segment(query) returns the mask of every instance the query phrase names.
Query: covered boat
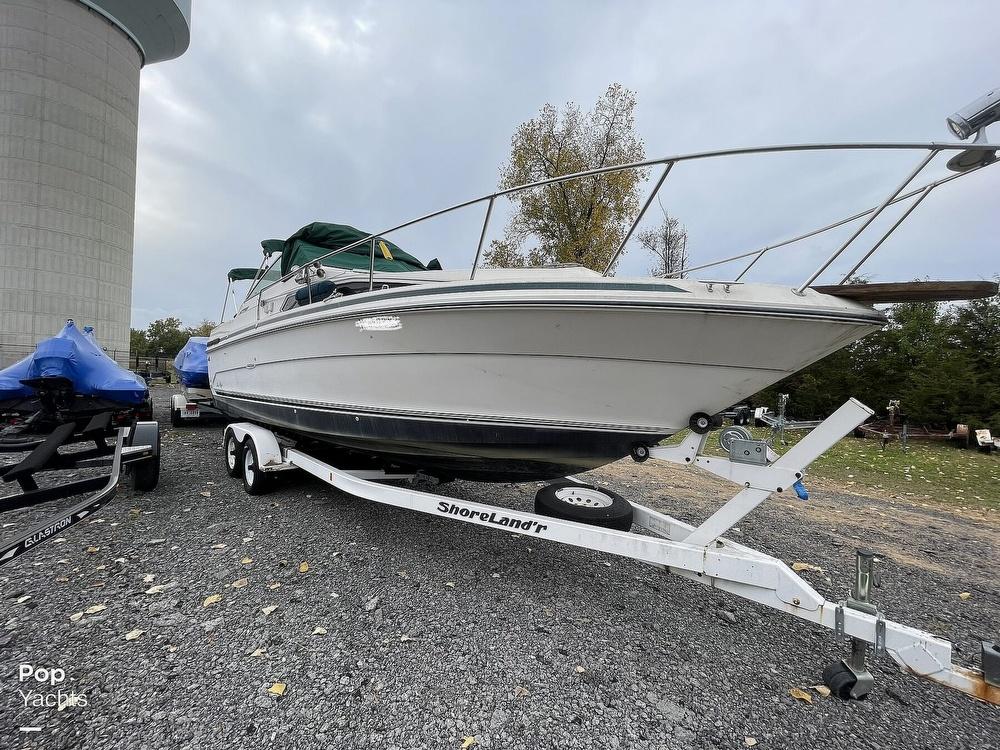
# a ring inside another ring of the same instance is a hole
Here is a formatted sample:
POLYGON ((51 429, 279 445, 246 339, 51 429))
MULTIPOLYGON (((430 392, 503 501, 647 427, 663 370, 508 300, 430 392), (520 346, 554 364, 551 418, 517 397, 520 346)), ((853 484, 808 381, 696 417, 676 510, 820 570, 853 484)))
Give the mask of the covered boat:
POLYGON ((208 372, 207 337, 192 336, 174 359, 174 367, 183 386, 190 388, 209 388, 208 372))
POLYGON ((91 326, 79 331, 73 320, 68 320, 63 329, 55 336, 40 342, 32 354, 0 371, 0 411, 28 413, 38 411, 40 398, 46 393, 59 392, 63 407, 82 411, 113 408, 135 408, 148 401, 148 387, 139 376, 121 367, 103 351, 95 339, 91 326))

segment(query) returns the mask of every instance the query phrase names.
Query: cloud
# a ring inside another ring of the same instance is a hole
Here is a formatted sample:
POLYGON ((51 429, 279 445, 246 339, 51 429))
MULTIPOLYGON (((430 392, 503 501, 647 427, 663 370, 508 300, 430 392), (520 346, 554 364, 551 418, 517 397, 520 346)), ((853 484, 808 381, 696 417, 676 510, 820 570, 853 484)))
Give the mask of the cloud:
MULTIPOLYGON (((613 80, 637 90, 637 122, 649 156, 767 143, 861 140, 949 140, 944 116, 998 84, 990 25, 970 25, 963 19, 990 16, 988 1, 946 6, 923 2, 808 4, 575 3, 337 2, 217 0, 194 5, 191 48, 183 57, 142 70, 134 280, 135 325, 172 310, 191 323, 219 316, 228 268, 258 264, 261 238, 287 236, 309 221, 331 219, 374 231, 493 189, 515 128, 547 102, 591 104, 613 80)), ((877 204, 918 160, 919 154, 870 153, 861 155, 797 154, 677 165, 664 187, 663 202, 687 227, 695 263, 757 248, 877 204)), ((999 166, 935 191, 864 269, 879 279, 988 277, 997 272, 999 166)), ((454 269, 471 263, 484 211, 480 206, 398 235, 399 244, 454 269)), ((798 283, 851 232, 846 228, 770 254, 753 269, 751 279, 798 283)), ((644 274, 649 259, 631 247, 618 273, 644 274)), ((854 259, 899 215, 889 212, 859 240, 854 259)), ((501 232, 506 206, 498 204, 492 231, 501 232)), ((828 276, 850 266, 847 257, 828 276)))

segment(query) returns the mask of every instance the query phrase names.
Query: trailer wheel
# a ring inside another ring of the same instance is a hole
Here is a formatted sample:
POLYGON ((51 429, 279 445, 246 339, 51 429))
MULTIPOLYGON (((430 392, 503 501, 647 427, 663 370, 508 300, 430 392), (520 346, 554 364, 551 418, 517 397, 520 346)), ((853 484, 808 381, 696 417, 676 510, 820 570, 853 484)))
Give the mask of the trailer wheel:
POLYGON ((130 445, 150 445, 152 449, 151 457, 135 462, 131 467, 133 486, 135 490, 144 492, 154 490, 158 484, 160 469, 160 449, 159 426, 156 422, 141 422, 136 424, 132 431, 129 442, 130 445))
MULTIPOLYGON (((857 682, 857 678, 842 661, 837 661, 830 664, 824 669, 822 677, 823 681, 833 694, 843 700, 849 700, 853 697, 852 692, 857 682)), ((867 692, 857 696, 858 701, 867 698, 867 692)))
POLYGON ((261 470, 256 448, 252 439, 248 436, 245 440, 241 451, 243 459, 241 463, 243 486, 248 495, 262 495, 269 491, 272 478, 261 470))
POLYGON ((237 478, 241 477, 243 459, 242 450, 242 446, 235 434, 231 429, 227 429, 225 433, 223 445, 225 467, 227 473, 230 477, 237 478))
POLYGON ((631 530, 633 515, 633 509, 630 503, 618 494, 606 489, 566 481, 548 485, 540 489, 535 495, 535 512, 549 517, 578 522, 623 531, 631 530))

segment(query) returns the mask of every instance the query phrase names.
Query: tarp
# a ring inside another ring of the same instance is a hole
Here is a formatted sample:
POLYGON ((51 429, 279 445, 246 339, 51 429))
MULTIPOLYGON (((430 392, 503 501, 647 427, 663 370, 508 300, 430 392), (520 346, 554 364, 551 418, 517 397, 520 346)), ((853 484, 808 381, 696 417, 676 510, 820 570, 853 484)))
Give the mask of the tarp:
POLYGON ((33 397, 35 390, 21 382, 37 378, 58 376, 70 379, 76 393, 100 398, 119 403, 140 404, 148 397, 148 390, 144 381, 137 375, 122 368, 101 349, 93 335, 93 329, 88 326, 81 333, 71 319, 56 336, 41 341, 31 355, 0 371, 0 400, 33 397))
POLYGON ((180 381, 184 386, 198 388, 209 388, 208 369, 207 346, 208 337, 190 337, 185 345, 176 356, 174 360, 174 367, 178 374, 180 381))
MULTIPOLYGON (((283 243, 280 271, 283 277, 294 266, 302 266, 313 260, 334 250, 342 248, 364 239, 369 233, 347 225, 315 222, 300 229, 283 243)), ((386 272, 424 271, 428 269, 423 263, 387 240, 376 239, 375 270, 386 272)), ((366 242, 357 247, 323 260, 323 265, 348 269, 369 269, 371 254, 371 242, 366 242)), ((265 250, 276 247, 273 240, 265 240, 262 244, 265 250)))

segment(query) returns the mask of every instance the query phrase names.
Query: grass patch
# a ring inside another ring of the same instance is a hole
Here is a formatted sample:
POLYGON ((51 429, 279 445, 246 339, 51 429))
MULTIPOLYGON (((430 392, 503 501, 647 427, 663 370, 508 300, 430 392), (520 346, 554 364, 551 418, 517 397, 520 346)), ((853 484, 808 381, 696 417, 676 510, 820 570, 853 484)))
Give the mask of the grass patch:
MULTIPOLYGON (((827 480, 848 490, 867 495, 893 495, 917 501, 932 500, 956 506, 981 507, 1000 510, 1000 454, 988 455, 973 449, 964 450, 949 444, 927 441, 910 441, 906 450, 902 450, 898 442, 891 443, 882 451, 877 440, 845 437, 809 466, 804 482, 808 488, 810 479, 827 480)), ((786 431, 786 446, 775 446, 778 452, 783 453, 807 433, 800 431, 786 431)), ((718 444, 718 431, 709 435, 707 452, 716 455, 724 455, 718 444)), ((752 428, 755 439, 765 439, 771 436, 770 429, 752 428)), ((665 442, 675 445, 682 437, 678 435, 665 442)))

